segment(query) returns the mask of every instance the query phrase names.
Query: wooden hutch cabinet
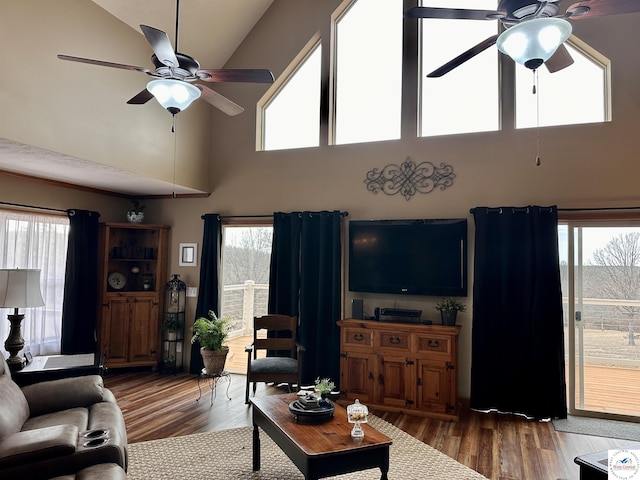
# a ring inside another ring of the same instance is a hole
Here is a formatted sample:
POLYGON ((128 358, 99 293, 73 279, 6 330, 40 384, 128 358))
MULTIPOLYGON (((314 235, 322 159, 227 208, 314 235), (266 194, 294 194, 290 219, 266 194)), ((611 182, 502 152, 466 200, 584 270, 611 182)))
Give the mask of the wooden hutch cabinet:
POLYGON ((105 223, 100 225, 99 256, 99 343, 106 367, 157 366, 160 348, 159 333, 163 290, 166 279, 167 247, 169 226, 126 223, 105 223))
POLYGON ((381 410, 398 411, 441 419, 458 421, 459 417, 457 397, 457 344, 460 326, 423 325, 347 319, 338 322, 341 332, 340 388, 344 399, 351 401, 357 399, 368 406, 381 410))

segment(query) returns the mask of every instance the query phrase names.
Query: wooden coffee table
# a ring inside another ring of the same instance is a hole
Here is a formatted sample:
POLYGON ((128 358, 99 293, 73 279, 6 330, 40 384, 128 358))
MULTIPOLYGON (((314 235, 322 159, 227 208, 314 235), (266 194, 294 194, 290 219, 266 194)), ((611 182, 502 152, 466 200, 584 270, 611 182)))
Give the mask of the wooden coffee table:
POLYGON ((348 423, 346 410, 337 404, 333 418, 322 423, 302 421, 297 422, 289 410, 289 404, 298 397, 294 395, 273 395, 251 398, 253 427, 253 470, 260 470, 260 446, 259 427, 263 430, 283 451, 299 469, 307 480, 312 480, 372 468, 381 468, 381 480, 387 480, 389 465, 389 448, 393 440, 366 424, 362 425, 365 435, 363 440, 353 440, 350 435, 353 425, 348 423))

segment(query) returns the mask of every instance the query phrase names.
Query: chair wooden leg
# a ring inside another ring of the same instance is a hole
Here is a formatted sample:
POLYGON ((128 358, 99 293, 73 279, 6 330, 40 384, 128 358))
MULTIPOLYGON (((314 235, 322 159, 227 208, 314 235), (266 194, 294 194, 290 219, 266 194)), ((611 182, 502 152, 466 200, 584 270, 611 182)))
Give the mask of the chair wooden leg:
POLYGON ((245 396, 245 404, 249 404, 249 380, 247 375, 246 385, 245 396))

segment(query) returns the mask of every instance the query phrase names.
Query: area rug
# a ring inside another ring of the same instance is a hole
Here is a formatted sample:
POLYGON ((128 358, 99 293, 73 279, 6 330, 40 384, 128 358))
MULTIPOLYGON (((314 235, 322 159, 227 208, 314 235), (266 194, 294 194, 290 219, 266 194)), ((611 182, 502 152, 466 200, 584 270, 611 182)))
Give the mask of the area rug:
MULTIPOLYGON (((288 480, 304 478, 298 469, 267 435, 261 432, 261 470, 252 472, 252 426, 236 429, 190 435, 130 444, 128 480, 150 479, 157 480, 221 479, 288 480)), ((370 415, 370 425, 394 440, 390 450, 389 480, 473 480, 486 478, 381 419, 370 415)), ((370 469, 329 478, 344 480, 371 480, 380 478, 380 469, 370 469)))
POLYGON ((627 422, 610 420, 599 419, 569 415, 567 419, 554 419, 552 422, 556 431, 589 435, 636 441, 640 442, 640 423, 627 422))

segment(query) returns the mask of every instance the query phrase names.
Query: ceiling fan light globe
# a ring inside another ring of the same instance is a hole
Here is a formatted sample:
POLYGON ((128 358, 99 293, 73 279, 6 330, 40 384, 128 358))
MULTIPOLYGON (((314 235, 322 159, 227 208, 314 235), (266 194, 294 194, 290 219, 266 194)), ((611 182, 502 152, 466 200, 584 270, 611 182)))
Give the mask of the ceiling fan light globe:
POLYGON ((496 43, 499 50, 509 56, 515 61, 531 69, 536 69, 551 57, 562 43, 570 36, 572 29, 571 25, 568 21, 558 18, 537 18, 519 23, 509 28, 499 36, 496 43))
POLYGON ((147 89, 165 109, 169 110, 173 114, 185 110, 192 102, 200 97, 201 91, 196 87, 188 83, 179 80, 171 79, 161 79, 150 81, 147 85, 147 89))

